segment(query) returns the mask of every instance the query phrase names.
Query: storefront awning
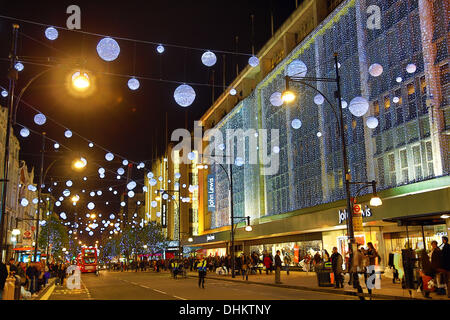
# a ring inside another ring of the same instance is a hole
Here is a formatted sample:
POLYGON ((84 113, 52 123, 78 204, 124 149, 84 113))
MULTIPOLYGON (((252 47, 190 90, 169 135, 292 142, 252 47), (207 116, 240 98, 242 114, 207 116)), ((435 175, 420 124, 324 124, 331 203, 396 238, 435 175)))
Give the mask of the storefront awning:
POLYGON ((13 250, 18 251, 30 251, 36 249, 33 247, 19 247, 17 248, 13 248, 13 250))
POLYGON ((442 212, 438 213, 431 213, 407 216, 390 218, 383 219, 383 221, 388 222, 396 223, 400 226, 425 226, 445 224, 445 216, 450 214, 450 212, 442 212))

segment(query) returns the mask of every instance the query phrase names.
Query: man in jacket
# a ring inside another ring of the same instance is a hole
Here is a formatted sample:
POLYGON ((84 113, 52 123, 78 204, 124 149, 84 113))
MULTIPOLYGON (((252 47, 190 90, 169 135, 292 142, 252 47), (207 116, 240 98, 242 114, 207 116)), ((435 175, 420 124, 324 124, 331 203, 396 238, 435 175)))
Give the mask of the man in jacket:
POLYGON ((335 284, 335 288, 343 288, 343 283, 344 281, 342 276, 343 268, 342 270, 343 259, 340 253, 338 252, 337 247, 333 247, 331 256, 332 268, 334 274, 335 284))
POLYGON ((442 244, 441 255, 441 269, 442 267, 444 277, 443 282, 446 283, 447 287, 447 295, 449 299, 450 297, 450 246, 448 243, 448 237, 444 236, 442 238, 443 246, 442 244))
POLYGON ((203 255, 200 255, 199 260, 196 267, 197 267, 199 280, 198 284, 199 288, 204 288, 204 284, 207 270, 207 262, 203 257, 203 255))
POLYGON ((280 251, 278 250, 276 251, 275 262, 275 283, 277 284, 281 284, 280 276, 281 272, 282 262, 280 256, 280 251))

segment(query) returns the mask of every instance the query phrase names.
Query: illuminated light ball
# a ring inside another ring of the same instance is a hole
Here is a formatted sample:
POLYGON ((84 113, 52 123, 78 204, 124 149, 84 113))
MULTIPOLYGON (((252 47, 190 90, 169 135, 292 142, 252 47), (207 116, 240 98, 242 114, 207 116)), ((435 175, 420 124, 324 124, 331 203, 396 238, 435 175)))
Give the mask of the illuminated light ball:
POLYGON ((29 186, 28 184, 28 190, 35 192, 37 189, 35 186, 30 184, 29 186))
POLYGON ((164 193, 162 196, 163 199, 166 200, 170 197, 169 196, 167 193, 164 193))
POLYGON ((393 97, 393 101, 394 103, 398 103, 400 101, 399 97, 393 97))
POLYGON ((102 191, 100 190, 98 190, 97 193, 98 196, 101 196, 102 195, 102 191))
POLYGON ((101 174, 98 176, 102 179, 106 178, 105 177, 105 174, 101 174))
POLYGON ((316 136, 317 134, 317 137, 321 137, 322 135, 322 133, 321 132, 317 132, 316 136))
POLYGON ((117 180, 120 180, 122 178, 120 177, 122 176, 118 175, 116 176, 117 180))
POLYGON ((210 67, 214 65, 217 61, 216 55, 214 53, 210 51, 206 51, 202 56, 201 59, 202 63, 206 66, 210 67))
POLYGON ((55 143, 54 146, 55 149, 59 149, 60 146, 59 143, 55 143))
POLYGON ((377 77, 381 75, 383 71, 383 66, 377 63, 373 63, 375 64, 370 65, 369 70, 369 74, 374 77, 377 77))
POLYGON ((32 201, 33 204, 37 204, 38 203, 38 199, 36 198, 35 197, 32 201))
POLYGON ((147 178, 149 179, 153 178, 154 174, 152 172, 148 172, 147 174, 147 178))
POLYGON ((142 162, 140 163, 139 164, 140 168, 144 168, 145 166, 146 165, 142 162))
POLYGON ((118 192, 116 190, 112 193, 115 195, 117 195, 118 192))
POLYGON ((188 189, 189 191, 189 192, 193 193, 195 191, 195 187, 191 185, 190 185, 188 189))
POLYGON ((87 206, 89 210, 93 210, 95 208, 95 204, 93 202, 89 202, 87 206))
POLYGON ((95 192, 93 191, 91 191, 90 194, 91 197, 94 197, 95 196, 95 192))
POLYGON ((301 77, 305 77, 307 72, 307 67, 305 63, 301 60, 299 59, 295 59, 290 63, 286 69, 285 74, 288 76, 293 77, 291 76, 301 77))
POLYGON ((56 28, 52 27, 48 27, 47 29, 46 27, 45 34, 46 38, 53 41, 54 39, 55 41, 58 37, 58 32, 56 28))
POLYGON ((156 47, 156 51, 161 54, 165 51, 165 49, 163 45, 159 45, 156 47))
POLYGON ((129 79, 128 82, 128 86, 130 90, 136 90, 140 87, 140 83, 139 80, 133 77, 134 78, 129 79))
POLYGON ((280 152, 280 148, 278 146, 274 146, 273 148, 273 152, 277 154, 280 152))
POLYGON ((176 175, 174 175, 176 179, 180 179, 181 175, 178 171, 177 173, 174 174, 176 175))
POLYGON ((282 105, 283 105, 283 101, 281 97, 283 95, 279 92, 274 92, 270 97, 270 101, 273 106, 278 107, 282 105))
POLYGON ((196 156, 194 152, 189 152, 187 156, 188 159, 192 161, 195 160, 196 156))
POLYGON ((120 204, 123 208, 126 204, 126 203, 122 201, 120 204))
POLYGON ((1 93, 2 97, 5 97, 5 99, 8 95, 8 91, 4 90, 2 90, 1 93))
POLYGON ((367 113, 367 112, 369 108, 369 104, 367 100, 365 98, 361 97, 356 97, 351 100, 349 105, 349 109, 352 114, 357 117, 360 117, 367 113))
POLYGON ((100 40, 97 45, 97 52, 101 59, 102 59, 109 62, 115 60, 119 55, 120 51, 120 47, 118 43, 113 39, 109 37, 107 37, 100 40))
POLYGON ((90 148, 94 147, 94 145, 91 141, 88 145, 90 148))
POLYGON ((345 100, 341 100, 341 105, 343 109, 347 108, 348 104, 345 100))
POLYGON ((99 168, 98 171, 99 174, 104 174, 105 173, 105 169, 103 168, 99 168))
POLYGON ((240 157, 236 157, 235 162, 236 165, 238 166, 242 166, 244 163, 244 159, 240 157))
POLYGON ((115 219, 115 215, 114 214, 110 214, 109 218, 112 220, 115 219))
POLYGON ((151 178, 149 182, 150 186, 154 186, 158 183, 157 182, 153 177, 152 180, 151 178))
POLYGON ((250 66, 255 67, 259 65, 259 59, 255 56, 253 56, 249 58, 248 62, 250 66))
POLYGON ((61 212, 60 215, 60 216, 64 221, 67 217, 65 212, 61 212))
POLYGON ((34 122, 38 125, 42 125, 45 124, 46 120, 45 114, 44 116, 42 113, 38 113, 40 114, 36 114, 34 118, 34 122))
POLYGON ((183 183, 182 188, 186 188, 186 184, 184 184, 183 183))
POLYGON ((64 197, 60 197, 59 200, 59 201, 63 201, 64 199, 64 197))
POLYGON ((408 64, 406 67, 406 71, 411 74, 415 72, 417 68, 416 65, 411 63, 412 64, 408 64))
POLYGON ((156 215, 156 217, 159 217, 157 218, 161 217, 161 212, 157 212, 156 215))
POLYGON ((219 144, 218 146, 219 150, 223 151, 224 149, 225 151, 225 144, 219 144))
POLYGON ((90 231, 89 234, 91 236, 93 236, 94 232, 93 234, 93 231, 90 231))
POLYGON ((86 181, 87 179, 87 177, 83 177, 83 180, 86 181))
POLYGON ((127 185, 127 189, 129 190, 133 190, 136 186, 136 182, 132 181, 130 181, 127 185))
POLYGON ((133 191, 129 191, 128 193, 128 197, 131 198, 133 198, 135 194, 133 191))
POLYGON ((119 175, 123 175, 125 171, 123 168, 119 168, 118 167, 117 172, 119 175))
POLYGON ((113 154, 109 152, 109 154, 108 152, 105 156, 105 159, 108 161, 112 161, 114 159, 114 155, 113 154))
POLYGON ((72 132, 70 130, 66 130, 65 133, 65 137, 67 138, 71 138, 72 136, 72 132))
POLYGON ((183 107, 187 107, 191 105, 194 101, 196 96, 194 89, 190 86, 186 84, 181 84, 183 85, 178 86, 174 92, 174 98, 177 104, 183 107))
POLYGON ((21 201, 21 205, 24 207, 26 207, 29 203, 27 199, 26 198, 22 198, 21 201))
POLYGON ((60 201, 56 201, 55 204, 55 205, 59 207, 61 204, 61 202, 60 201))
POLYGON ((232 95, 233 96, 237 94, 237 92, 235 88, 233 88, 229 91, 230 95, 232 95))
POLYGON ((123 160, 122 163, 125 167, 126 166, 128 165, 128 161, 127 160, 123 160))
POLYGON ((28 137, 30 133, 29 129, 28 129, 24 127, 24 129, 23 127, 20 131, 20 135, 23 137, 28 137))
POLYGON ((299 129, 300 128, 302 124, 301 120, 300 120, 296 118, 297 119, 293 119, 291 123, 292 128, 297 129, 299 129))
POLYGON ((63 195, 66 197, 70 196, 70 191, 67 189, 63 191, 63 195))
POLYGON ((24 67, 24 66, 21 62, 17 62, 14 67, 16 70, 20 72, 23 71, 24 67))
POLYGON ((152 201, 151 204, 151 205, 154 209, 157 205, 157 202, 156 201, 152 201))
POLYGON ((73 184, 74 183, 70 180, 69 179, 66 183, 66 186, 71 187, 73 184))
POLYGON ((376 128, 377 127, 379 122, 377 118, 372 116, 371 116, 366 119, 366 123, 367 127, 371 128, 372 129, 376 128))
POLYGON ((403 82, 402 81, 402 79, 400 76, 396 78, 396 82, 399 83, 403 82))
POLYGON ((318 105, 322 105, 324 102, 324 98, 321 94, 317 94, 314 98, 314 103, 318 105))

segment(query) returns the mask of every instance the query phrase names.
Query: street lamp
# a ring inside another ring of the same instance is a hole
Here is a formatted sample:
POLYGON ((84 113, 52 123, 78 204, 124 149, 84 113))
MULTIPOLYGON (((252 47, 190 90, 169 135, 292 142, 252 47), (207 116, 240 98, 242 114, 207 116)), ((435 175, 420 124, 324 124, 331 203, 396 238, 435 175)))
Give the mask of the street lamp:
POLYGON ((87 72, 81 71, 76 71, 72 76, 72 85, 75 90, 80 91, 86 91, 90 86, 91 85, 89 76, 87 72))

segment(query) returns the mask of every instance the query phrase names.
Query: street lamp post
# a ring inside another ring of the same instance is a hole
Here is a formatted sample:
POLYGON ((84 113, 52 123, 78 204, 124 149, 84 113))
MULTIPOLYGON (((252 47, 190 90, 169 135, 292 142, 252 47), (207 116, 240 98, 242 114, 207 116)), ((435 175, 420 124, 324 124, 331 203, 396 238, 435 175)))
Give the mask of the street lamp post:
POLYGON ((181 210, 180 205, 181 207, 180 201, 180 197, 181 191, 179 187, 178 189, 180 190, 162 190, 164 189, 158 190, 160 193, 170 195, 169 192, 177 193, 177 200, 176 205, 177 203, 178 218, 179 222, 178 223, 178 253, 180 258, 182 258, 181 245, 181 210))

